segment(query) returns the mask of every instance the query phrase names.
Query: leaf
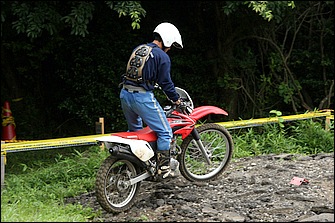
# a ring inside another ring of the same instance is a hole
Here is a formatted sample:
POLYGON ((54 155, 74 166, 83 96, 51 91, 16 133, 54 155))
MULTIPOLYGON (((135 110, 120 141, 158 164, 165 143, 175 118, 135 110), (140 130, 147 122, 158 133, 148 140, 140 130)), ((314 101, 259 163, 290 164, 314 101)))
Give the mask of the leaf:
POLYGON ((281 111, 273 110, 272 110, 268 113, 272 113, 276 115, 277 116, 281 116, 282 114, 282 112, 281 111))

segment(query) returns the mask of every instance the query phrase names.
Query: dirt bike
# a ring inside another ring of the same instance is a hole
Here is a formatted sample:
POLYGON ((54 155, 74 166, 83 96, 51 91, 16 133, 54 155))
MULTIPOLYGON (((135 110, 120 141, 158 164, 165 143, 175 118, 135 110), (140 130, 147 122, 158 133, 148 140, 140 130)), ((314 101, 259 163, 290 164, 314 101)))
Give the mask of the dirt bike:
MULTIPOLYGON (((179 106, 174 104, 164 107, 165 114, 173 131, 173 136, 170 149, 171 155, 171 168, 188 180, 192 182, 208 181, 216 179, 226 168, 232 157, 234 147, 232 138, 229 132, 221 125, 214 123, 210 123, 198 124, 197 122, 208 115, 215 114, 228 116, 228 113, 223 109, 213 106, 202 106, 194 108, 192 99, 184 89, 176 87, 176 90, 180 97, 182 102, 179 106)), ((157 148, 157 135, 147 126, 141 130, 134 132, 123 132, 113 133, 109 136, 103 136, 96 139, 98 144, 105 147, 109 151, 110 155, 102 163, 97 173, 95 185, 97 200, 103 209, 107 211, 116 213, 125 211, 131 208, 135 202, 143 180, 154 181, 159 181, 156 164, 157 160, 155 152, 157 148)))

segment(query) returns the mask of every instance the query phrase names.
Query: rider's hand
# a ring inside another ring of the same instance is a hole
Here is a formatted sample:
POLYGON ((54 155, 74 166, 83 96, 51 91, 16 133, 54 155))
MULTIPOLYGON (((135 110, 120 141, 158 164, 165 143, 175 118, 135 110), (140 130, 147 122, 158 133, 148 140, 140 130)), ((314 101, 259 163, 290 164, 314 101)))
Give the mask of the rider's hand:
POLYGON ((179 98, 177 101, 173 102, 174 104, 179 105, 181 104, 181 100, 179 98))
POLYGON ((190 115, 192 113, 192 109, 189 107, 188 107, 186 102, 182 101, 181 102, 178 106, 182 113, 186 115, 190 115))

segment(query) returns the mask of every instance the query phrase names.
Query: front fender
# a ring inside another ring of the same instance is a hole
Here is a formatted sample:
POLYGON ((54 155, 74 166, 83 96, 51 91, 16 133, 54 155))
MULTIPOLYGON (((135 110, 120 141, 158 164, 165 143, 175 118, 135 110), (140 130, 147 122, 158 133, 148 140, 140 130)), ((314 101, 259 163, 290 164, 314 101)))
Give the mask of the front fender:
POLYGON ((193 119, 198 120, 203 117, 210 114, 220 114, 228 116, 228 113, 224 110, 218 107, 212 106, 202 106, 194 108, 193 112, 188 116, 193 119))

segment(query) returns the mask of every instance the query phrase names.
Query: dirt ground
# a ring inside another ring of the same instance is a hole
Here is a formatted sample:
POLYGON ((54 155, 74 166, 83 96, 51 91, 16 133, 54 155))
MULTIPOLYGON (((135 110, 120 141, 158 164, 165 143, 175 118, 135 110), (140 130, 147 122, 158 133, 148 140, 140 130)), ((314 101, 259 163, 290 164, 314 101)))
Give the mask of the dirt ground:
POLYGON ((141 190, 136 203, 131 209, 125 212, 116 214, 104 211, 96 200, 95 191, 73 198, 68 198, 66 203, 78 203, 92 208, 101 214, 97 217, 88 221, 114 222, 124 222, 128 221, 147 222, 228 222, 298 222, 306 221, 321 222, 334 221, 334 153, 311 156, 294 155, 290 154, 261 156, 232 160, 228 168, 217 180, 206 183, 192 183, 179 176, 159 183, 155 182, 144 181, 141 186, 141 190))

